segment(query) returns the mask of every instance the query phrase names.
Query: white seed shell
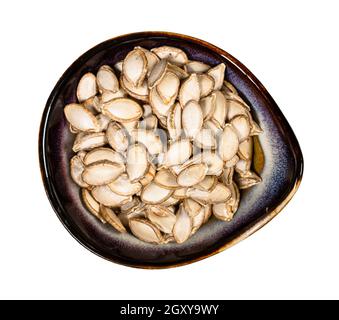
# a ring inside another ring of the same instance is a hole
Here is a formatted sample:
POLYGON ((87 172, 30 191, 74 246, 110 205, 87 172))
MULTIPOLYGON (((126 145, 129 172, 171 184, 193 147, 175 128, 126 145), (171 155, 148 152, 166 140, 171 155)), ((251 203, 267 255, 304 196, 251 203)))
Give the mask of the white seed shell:
POLYGON ((85 165, 88 165, 92 163, 104 160, 106 160, 124 165, 125 161, 124 157, 119 153, 109 148, 100 147, 102 148, 97 148, 90 151, 85 155, 83 161, 85 165))
POLYGON ((194 139, 197 133, 201 130, 203 122, 203 113, 201 108, 198 102, 191 100, 184 107, 182 113, 182 126, 184 130, 186 137, 189 138, 194 139))
POLYGON ((163 146, 159 136, 152 130, 138 129, 134 129, 131 134, 134 141, 141 143, 145 146, 150 154, 153 155, 163 152, 163 146))
POLYGON ((224 79, 225 71, 226 67, 224 63, 222 63, 208 70, 207 74, 213 77, 215 83, 214 84, 214 90, 220 90, 222 87, 224 79))
POLYGON ((105 134, 104 132, 100 132, 98 133, 93 133, 82 135, 75 139, 73 147, 73 151, 76 152, 83 150, 90 150, 94 148, 103 146, 107 143, 107 139, 105 134))
POLYGON ((230 124, 226 124, 222 134, 221 135, 219 140, 219 144, 218 148, 219 154, 223 161, 227 161, 233 158, 236 154, 238 150, 239 144, 239 142, 237 134, 233 128, 230 124))
POLYGON ((172 63, 176 65, 181 66, 187 63, 188 59, 186 53, 182 50, 178 48, 174 47, 166 46, 162 46, 160 47, 151 49, 151 51, 155 53, 160 59, 165 59, 172 63))
POLYGON ((107 65, 102 65, 99 69, 97 73, 97 77, 96 78, 99 89, 102 92, 106 91, 117 92, 119 89, 119 82, 111 67, 107 65))
POLYGON ((79 102, 82 102, 90 98, 95 96, 97 92, 97 88, 96 79, 95 75, 89 72, 82 76, 78 84, 76 93, 79 102))
POLYGON ((143 178, 146 174, 148 170, 149 165, 148 162, 147 150, 146 149, 143 145, 139 144, 135 144, 135 145, 130 146, 127 152, 127 161, 126 170, 130 181, 135 182, 143 178))
POLYGON ((210 66, 202 62, 198 61, 189 61, 185 66, 185 68, 188 73, 203 73, 209 70, 210 68, 210 66))
POLYGON ((144 187, 144 188, 141 193, 141 200, 147 204, 160 204, 164 201, 168 199, 171 195, 173 191, 159 186, 159 185, 153 182, 151 182, 151 183, 144 187))
POLYGON ((200 95, 201 97, 205 97, 209 95, 213 90, 214 88, 214 78, 206 74, 200 74, 202 75, 198 75, 198 79, 200 87, 200 95))
POLYGON ((189 100, 199 101, 200 97, 200 86, 197 75, 196 74, 192 74, 191 76, 184 81, 180 88, 179 93, 179 101, 181 105, 181 106, 185 106, 187 102, 191 101, 189 100))
POLYGON ((89 111, 81 105, 79 104, 72 103, 65 106, 64 111, 65 116, 67 120, 72 126, 78 130, 82 131, 91 132, 95 132, 99 130, 99 125, 98 121, 94 115, 89 111))
POLYGON ((147 59, 145 54, 142 50, 138 49, 135 49, 128 53, 123 62, 122 71, 124 77, 136 87, 140 86, 143 82, 145 78, 147 71, 147 59))
POLYGON ((177 243, 182 243, 186 241, 189 237, 191 233, 192 229, 192 220, 191 218, 182 206, 181 205, 177 214, 177 219, 173 229, 173 235, 177 243))
POLYGON ((85 166, 80 156, 78 155, 74 155, 70 161, 70 171, 73 181, 81 187, 86 188, 89 186, 82 178, 82 174, 85 168, 85 166))
POLYGON ((103 186, 97 186, 92 189, 92 194, 96 201, 104 205, 104 206, 113 207, 117 207, 132 200, 132 196, 122 196, 115 193, 106 185, 101 185, 103 186))
POLYGON ((116 179, 120 174, 124 172, 125 168, 122 164, 112 162, 105 160, 94 162, 87 166, 82 174, 82 178, 87 184, 92 185, 104 185, 109 183, 116 179))
POLYGON ((108 127, 106 133, 107 138, 108 142, 113 149, 118 152, 125 152, 128 147, 129 142, 127 137, 126 132, 119 124, 115 122, 111 122, 108 127))
POLYGON ((192 146, 189 140, 187 139, 184 139, 176 141, 170 145, 165 155, 164 161, 164 165, 168 167, 178 165, 183 163, 188 159, 189 159, 192 153, 192 146))
POLYGON ((126 196, 133 195, 137 193, 141 190, 142 186, 139 182, 131 182, 127 174, 122 174, 112 182, 108 184, 109 188, 114 192, 119 195, 126 196))
POLYGON ((145 219, 138 218, 134 218, 129 220, 129 226, 132 232, 135 236, 141 240, 146 242, 158 244, 162 242, 162 236, 160 232, 156 226, 147 220, 145 219))
POLYGON ((103 219, 107 220, 105 221, 107 222, 118 231, 122 233, 126 233, 127 231, 123 225, 118 217, 112 209, 104 206, 102 205, 100 205, 100 213, 103 219))
POLYGON ((162 79, 161 80, 157 85, 157 91, 159 95, 165 104, 173 103, 173 102, 176 98, 178 93, 180 82, 179 78, 173 73, 171 72, 166 72, 162 79))
POLYGON ((198 164, 193 164, 182 170, 179 174, 177 178, 177 182, 179 186, 185 187, 189 187, 197 184, 202 181, 205 177, 208 170, 208 166, 202 163, 198 164))
POLYGON ((118 98, 107 102, 103 104, 102 113, 114 120, 121 122, 127 122, 139 119, 142 115, 143 111, 141 107, 138 103, 131 99, 127 98, 118 98))

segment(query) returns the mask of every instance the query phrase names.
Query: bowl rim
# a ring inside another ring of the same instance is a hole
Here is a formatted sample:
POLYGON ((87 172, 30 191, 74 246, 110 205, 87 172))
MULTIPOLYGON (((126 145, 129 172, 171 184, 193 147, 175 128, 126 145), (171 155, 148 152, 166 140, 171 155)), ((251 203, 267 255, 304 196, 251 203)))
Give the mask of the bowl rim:
POLYGON ((40 170, 45 191, 49 201, 55 213, 65 228, 82 246, 103 259, 129 267, 148 269, 159 269, 172 268, 187 265, 205 259, 229 248, 253 234, 274 218, 288 203, 292 198, 298 189, 302 179, 304 167, 304 161, 301 149, 298 141, 290 125, 280 109, 270 94, 262 84, 248 68, 226 51, 206 41, 187 35, 165 31, 143 31, 141 32, 129 33, 114 37, 97 44, 85 52, 72 63, 62 75, 54 87, 45 105, 40 124, 39 130, 38 147, 40 170), (125 41, 129 38, 147 38, 149 37, 174 37, 183 41, 188 41, 208 48, 219 55, 225 58, 243 73, 258 89, 268 104, 273 106, 275 112, 284 122, 288 129, 288 137, 291 143, 295 160, 295 173, 292 189, 278 205, 255 222, 251 224, 242 232, 218 248, 206 254, 190 259, 186 261, 178 262, 163 263, 158 265, 143 263, 132 263, 117 258, 113 258, 100 252, 93 246, 82 236, 80 231, 76 233, 77 226, 74 224, 69 224, 63 217, 62 210, 55 204, 59 201, 56 195, 52 184, 49 180, 49 172, 46 157, 46 127, 48 123, 48 117, 60 87, 64 80, 77 64, 87 57, 91 56, 96 49, 112 41, 125 41))

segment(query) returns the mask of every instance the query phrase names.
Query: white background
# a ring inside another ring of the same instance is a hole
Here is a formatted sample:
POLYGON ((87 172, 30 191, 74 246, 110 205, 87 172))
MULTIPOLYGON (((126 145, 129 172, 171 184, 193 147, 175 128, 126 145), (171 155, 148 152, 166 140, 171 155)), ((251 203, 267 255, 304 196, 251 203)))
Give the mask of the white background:
POLYGON ((0 3, 0 85, 1 90, 0 109, 1 172, 0 179, 0 298, 184 299, 339 298, 339 256, 338 159, 339 25, 337 1, 165 1, 12 1, 0 3), (305 160, 305 173, 300 189, 285 209, 268 225, 246 240, 224 252, 200 262, 174 269, 153 271, 133 269, 108 262, 87 251, 72 238, 58 220, 48 201, 41 181, 38 160, 38 129, 45 102, 58 79, 68 66, 80 55, 96 44, 117 35, 144 30, 165 30, 191 35, 208 41, 228 51, 246 65, 259 79, 273 96, 293 128, 302 148, 305 160))

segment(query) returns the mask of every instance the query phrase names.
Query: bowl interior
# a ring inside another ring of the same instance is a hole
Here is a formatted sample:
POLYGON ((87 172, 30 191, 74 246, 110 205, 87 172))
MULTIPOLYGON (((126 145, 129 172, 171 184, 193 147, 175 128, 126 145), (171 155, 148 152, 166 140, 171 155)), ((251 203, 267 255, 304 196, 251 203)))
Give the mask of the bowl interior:
POLYGON ((48 100, 41 124, 40 139, 40 158, 43 178, 48 196, 54 209, 65 226, 78 241, 95 253, 110 260, 127 265, 141 267, 165 267, 183 264, 197 260, 217 252, 236 240, 244 237, 266 222, 278 212, 278 208, 285 204, 299 183, 302 171, 302 155, 297 141, 288 123, 271 97, 257 79, 240 63, 227 53, 207 43, 181 35, 162 33, 146 33, 128 35, 109 40, 88 51, 72 64, 59 81, 48 100), (256 151, 255 168, 263 179, 262 183, 248 190, 242 190, 240 206, 234 219, 230 223, 219 221, 213 218, 184 244, 168 244, 159 246, 142 242, 128 234, 118 234, 110 226, 102 224, 85 209, 80 198, 80 188, 70 179, 69 160, 73 156, 72 147, 74 136, 70 132, 63 114, 63 108, 65 104, 76 102, 76 86, 81 76, 87 72, 95 73, 102 64, 113 65, 124 58, 127 53, 136 46, 148 48, 156 47, 163 45, 169 45, 178 47, 184 50, 190 59, 197 60, 213 65, 223 62, 227 65, 226 77, 237 89, 244 100, 251 106, 253 115, 264 131, 259 137, 256 143, 256 151))

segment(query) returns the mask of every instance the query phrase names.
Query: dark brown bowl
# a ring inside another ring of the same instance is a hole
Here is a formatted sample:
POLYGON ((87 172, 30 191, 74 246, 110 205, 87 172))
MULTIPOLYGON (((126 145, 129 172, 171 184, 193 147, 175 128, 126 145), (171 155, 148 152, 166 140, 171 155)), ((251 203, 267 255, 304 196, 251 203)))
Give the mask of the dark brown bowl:
POLYGON ((162 268, 179 266, 203 259, 224 250, 252 234, 276 216, 294 195, 300 183, 303 170, 303 157, 297 140, 289 124, 273 99, 263 86, 247 68, 228 53, 204 41, 184 35, 165 32, 140 32, 117 37, 104 42, 87 51, 70 66, 57 83, 48 100, 42 117, 39 138, 39 154, 42 177, 47 194, 53 208, 61 221, 74 238, 92 252, 111 261, 130 266, 144 268, 162 268), (211 65, 223 62, 227 65, 226 77, 238 90, 243 99, 251 106, 254 116, 264 131, 256 142, 256 156, 254 160, 254 167, 260 174, 263 179, 262 183, 241 193, 241 202, 238 212, 232 221, 228 223, 212 219, 184 244, 155 245, 142 242, 128 234, 121 235, 106 225, 102 224, 85 209, 80 198, 79 187, 70 179, 69 160, 72 155, 72 142, 74 138, 69 131, 63 112, 64 105, 76 101, 75 88, 81 76, 87 72, 96 72, 99 66, 103 64, 113 65, 125 57, 126 53, 135 46, 150 48, 163 45, 168 45, 182 48, 192 60, 199 60, 211 65))

